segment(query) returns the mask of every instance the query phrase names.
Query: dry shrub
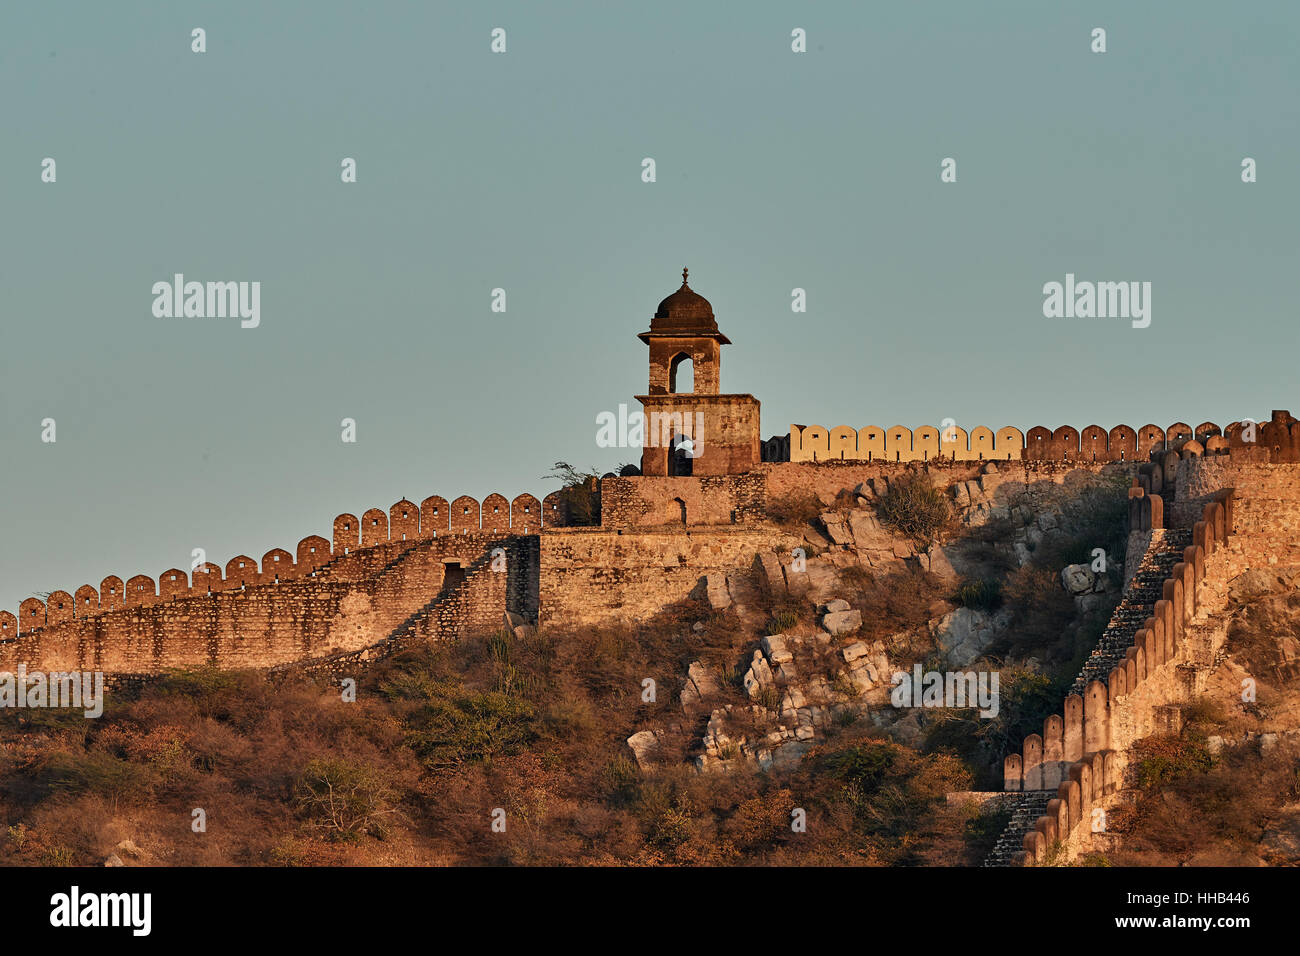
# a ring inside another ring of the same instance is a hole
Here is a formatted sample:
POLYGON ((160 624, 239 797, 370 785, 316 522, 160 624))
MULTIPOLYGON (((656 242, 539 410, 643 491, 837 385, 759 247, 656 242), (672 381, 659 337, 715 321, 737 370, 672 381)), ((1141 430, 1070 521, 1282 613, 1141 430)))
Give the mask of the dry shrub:
POLYGON ((882 523, 898 534, 918 542, 927 543, 937 540, 952 518, 952 511, 947 496, 933 485, 929 475, 918 472, 910 472, 890 481, 887 492, 878 500, 877 509, 882 523))
POLYGON ((804 492, 769 498, 765 503, 767 517, 780 526, 793 529, 812 524, 826 509, 815 494, 804 492))
POLYGON ((906 570, 883 575, 855 575, 851 578, 857 585, 851 592, 850 603, 863 612, 862 634, 866 639, 877 639, 924 626, 930 618, 930 606, 945 595, 938 578, 928 572, 910 567, 906 570))
POLYGON ((335 758, 318 758, 309 762, 297 779, 293 798, 295 807, 311 826, 324 831, 332 838, 354 840, 367 833, 383 838, 388 832, 387 819, 397 812, 393 804, 398 794, 386 784, 382 770, 372 766, 335 758))
POLYGON ((1141 790, 1135 805, 1110 814, 1109 829, 1124 834, 1123 853, 1114 857, 1117 864, 1138 858, 1167 865, 1184 865, 1190 862, 1236 862, 1258 856, 1260 837, 1269 823, 1278 817, 1280 808, 1295 801, 1300 794, 1300 750, 1294 744, 1280 745, 1266 756, 1253 746, 1227 748, 1214 758, 1193 735, 1154 737, 1138 742, 1129 771, 1131 783, 1141 790))

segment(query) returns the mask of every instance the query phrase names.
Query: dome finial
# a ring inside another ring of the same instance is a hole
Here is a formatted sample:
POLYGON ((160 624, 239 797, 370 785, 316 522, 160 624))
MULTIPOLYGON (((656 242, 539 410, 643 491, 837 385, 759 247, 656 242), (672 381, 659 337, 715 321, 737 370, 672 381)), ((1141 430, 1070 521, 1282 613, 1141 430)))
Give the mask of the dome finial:
POLYGON ((683 288, 687 287, 688 269, 684 267, 683 272, 683 288))

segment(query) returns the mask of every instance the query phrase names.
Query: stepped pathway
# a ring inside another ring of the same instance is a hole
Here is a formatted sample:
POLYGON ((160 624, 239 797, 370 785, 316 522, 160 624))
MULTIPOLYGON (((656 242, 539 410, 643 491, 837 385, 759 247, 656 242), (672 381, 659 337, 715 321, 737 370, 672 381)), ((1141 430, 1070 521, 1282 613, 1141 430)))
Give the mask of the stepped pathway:
POLYGON ((1168 529, 1153 531, 1153 539, 1120 603, 1116 608, 1105 630, 1070 689, 1070 693, 1082 695, 1088 683, 1094 680, 1107 681, 1111 670, 1124 660, 1127 649, 1133 645, 1136 633, 1147 619, 1153 616, 1155 603, 1163 598, 1163 582, 1171 576, 1174 565, 1182 561, 1184 551, 1192 542, 1192 531, 1183 529, 1168 529))
POLYGON ((1045 815, 1048 802, 1057 795, 1052 791, 1029 791, 1020 793, 1008 794, 1004 799, 1004 807, 1010 807, 1012 812, 1010 820, 982 865, 986 867, 1009 866, 1014 855, 1023 850, 1023 838, 1033 830, 1039 817, 1045 815))
MULTIPOLYGON (((1192 531, 1184 529, 1155 529, 1152 541, 1097 644, 1070 688, 1070 693, 1082 695, 1088 683, 1095 679, 1106 682, 1112 669, 1124 659, 1127 649, 1133 645, 1136 633, 1147 619, 1153 616, 1155 603, 1163 598, 1163 582, 1171 576, 1174 565, 1182 561, 1184 549, 1192 544, 1192 531)), ((1045 814, 1048 801, 1056 796, 1056 792, 1044 790, 1017 793, 1009 797, 1013 810, 1012 817, 983 866, 1009 866, 1013 855, 1022 851, 1024 836, 1034 829, 1038 817, 1045 814)))
POLYGON ((415 636, 417 628, 426 620, 433 611, 445 602, 467 590, 469 585, 493 559, 490 552, 482 555, 466 567, 464 578, 451 588, 444 587, 424 605, 415 611, 403 622, 395 628, 384 642, 398 647, 411 638, 415 636))
MULTIPOLYGON (((450 588, 443 587, 423 605, 414 611, 385 637, 371 645, 356 650, 336 653, 277 665, 269 670, 273 674, 281 674, 304 668, 308 669, 339 661, 368 661, 386 657, 406 647, 417 636, 417 628, 435 611, 445 603, 459 596, 491 560, 491 554, 485 554, 467 567, 465 578, 450 588)), ((417 551, 413 546, 384 568, 386 572, 417 551)))

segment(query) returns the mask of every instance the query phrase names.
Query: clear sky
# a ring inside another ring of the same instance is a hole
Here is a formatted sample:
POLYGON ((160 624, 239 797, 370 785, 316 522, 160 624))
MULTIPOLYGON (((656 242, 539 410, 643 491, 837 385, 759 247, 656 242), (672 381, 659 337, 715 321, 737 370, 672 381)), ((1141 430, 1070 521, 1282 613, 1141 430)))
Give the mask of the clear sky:
POLYGON ((761 399, 765 437, 807 424, 1113 425, 1263 418, 1275 406, 1298 411, 1294 288, 1300 157, 1300 3, 1199 3, 675 3, 222 2, 4 4, 0 9, 0 443, 0 609, 34 593, 188 565, 195 546, 218 563, 329 532, 333 515, 430 495, 547 493, 552 461, 610 469, 638 452, 595 447, 595 416, 645 389, 646 349, 635 337, 686 266, 734 345, 723 350, 722 388, 761 399), (156 319, 151 286, 179 272, 196 281, 260 281, 260 327, 242 330, 235 319, 156 319), (1065 278, 1152 282, 1152 322, 1044 318, 1042 285, 1065 278), (1258 161, 1258 183, 1241 183, 1242 158, 1258 161), (1107 53, 1090 52, 1092 28, 1107 29, 1107 53), (357 159, 357 183, 340 182, 342 158, 357 159), (807 313, 791 313, 792 288, 807 289, 807 313), (490 52, 492 28, 506 29, 507 53, 490 52), (357 420, 357 443, 340 441, 342 418, 357 420), (944 157, 957 160, 957 182, 939 182, 944 157), (207 53, 191 53, 192 28, 206 29, 207 53), (807 53, 791 52, 792 29, 807 30, 807 53), (41 182, 43 158, 56 159, 57 182, 41 182), (657 182, 641 182, 643 158, 656 160, 657 182), (507 312, 490 311, 495 287, 507 291, 507 312), (41 442, 44 418, 56 420, 56 442, 41 442))

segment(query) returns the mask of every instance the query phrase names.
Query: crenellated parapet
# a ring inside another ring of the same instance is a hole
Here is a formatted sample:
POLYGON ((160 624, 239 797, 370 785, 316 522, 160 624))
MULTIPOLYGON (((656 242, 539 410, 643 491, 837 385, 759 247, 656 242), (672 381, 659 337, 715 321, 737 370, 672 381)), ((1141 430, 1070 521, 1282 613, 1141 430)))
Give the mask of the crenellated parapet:
POLYGON ((1089 462, 1146 461, 1159 452, 1205 455, 1249 453, 1275 463, 1300 462, 1300 423, 1285 411, 1275 411, 1268 422, 1237 421, 1223 428, 1210 421, 1194 426, 1178 421, 1166 427, 1150 424, 1136 428, 1122 424, 1106 429, 1094 424, 1079 430, 1071 426, 1035 426, 1024 432, 1009 426, 996 430, 982 425, 968 431, 950 423, 913 429, 903 426, 828 427, 791 425, 788 440, 774 438, 763 444, 763 460, 779 460, 786 454, 791 462, 850 460, 900 462, 944 459, 957 461, 1040 460, 1089 462))
MULTIPOLYGON (((309 578, 335 560, 359 550, 453 534, 466 535, 483 531, 522 535, 539 533, 544 523, 542 502, 529 493, 510 500, 495 492, 480 501, 464 495, 449 503, 444 497, 430 496, 419 505, 404 498, 387 509, 370 508, 359 517, 348 512, 335 517, 330 538, 312 534, 300 540, 293 552, 275 547, 258 559, 246 554, 236 555, 223 566, 205 561, 189 571, 172 567, 156 577, 138 573, 125 581, 117 575, 106 576, 97 587, 86 583, 72 592, 53 590, 46 601, 34 596, 21 601, 17 615, 0 610, 0 642, 29 634, 44 627, 124 608, 142 607, 194 597, 309 578)), ((562 524, 560 500, 551 495, 553 524, 562 524)))

